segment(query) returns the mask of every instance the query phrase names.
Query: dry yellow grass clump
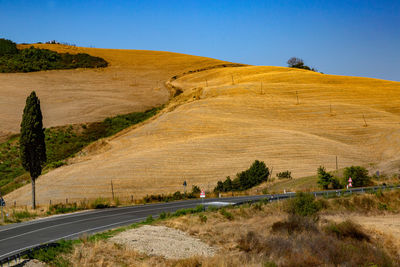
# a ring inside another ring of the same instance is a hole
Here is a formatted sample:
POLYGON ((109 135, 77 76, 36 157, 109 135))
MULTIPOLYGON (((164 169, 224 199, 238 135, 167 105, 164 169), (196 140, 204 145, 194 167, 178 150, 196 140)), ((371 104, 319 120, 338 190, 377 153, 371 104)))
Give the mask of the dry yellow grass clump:
MULTIPOLYGON (((397 222, 400 217, 398 213, 382 212, 379 216, 371 214, 365 217, 366 206, 356 211, 337 211, 338 206, 345 210, 347 206, 336 200, 355 202, 355 197, 324 200, 316 200, 324 202, 326 206, 319 215, 319 220, 314 220, 309 217, 291 216, 285 213, 287 202, 277 202, 265 205, 259 203, 255 204, 209 212, 188 215, 155 222, 157 224, 180 230, 206 243, 216 249, 216 254, 211 257, 189 257, 185 259, 168 259, 163 257, 139 253, 137 249, 123 244, 115 243, 115 239, 104 240, 92 242, 83 239, 83 243, 75 246, 72 253, 62 256, 71 262, 73 266, 122 266, 126 265, 139 266, 316 266, 339 266, 343 265, 358 266, 368 263, 374 263, 380 266, 397 266, 400 260, 399 247, 399 232, 400 226, 397 222)), ((365 195, 356 197, 362 199, 369 199, 375 203, 382 200, 382 196, 365 195)), ((384 192, 385 198, 391 198, 398 197, 399 192, 384 192)), ((131 237, 134 242, 144 242, 143 246, 148 244, 136 237, 131 237)), ((171 242, 171 251, 179 244, 171 242)))
MULTIPOLYGON (((106 68, 45 71, 30 73, 22 73, 0 74, 0 97, 1 101, 0 110, 0 140, 9 134, 19 132, 19 126, 26 98, 32 90, 36 90, 41 102, 45 127, 101 120, 109 116, 136 111, 141 111, 168 102, 169 94, 163 83, 171 77, 193 69, 202 68, 224 63, 223 61, 207 58, 167 52, 135 50, 102 49, 78 47, 52 44, 34 44, 35 47, 53 50, 58 52, 85 53, 104 58, 110 65, 106 68)), ((19 48, 26 48, 31 45, 19 45, 19 48)))
MULTIPOLYGON (((76 163, 60 168, 40 177, 37 182, 38 202, 46 203, 52 198, 95 198, 99 196, 111 197, 110 181, 113 180, 115 194, 121 197, 133 195, 137 199, 147 194, 172 192, 183 189, 182 184, 185 179, 190 187, 195 184, 206 190, 212 190, 217 181, 248 168, 255 159, 262 160, 276 172, 290 169, 295 178, 315 174, 318 166, 323 165, 329 170, 335 169, 335 156, 339 156, 339 168, 351 165, 362 165, 388 172, 398 172, 400 161, 400 123, 400 83, 366 78, 325 75, 309 71, 279 67, 248 66, 237 68, 216 68, 179 76, 166 82, 167 86, 183 89, 183 93, 175 99, 161 116, 140 127, 126 131, 122 134, 103 142, 99 153, 91 153, 80 158, 76 163)), ((30 200, 30 187, 24 187, 7 196, 21 203, 30 200)))

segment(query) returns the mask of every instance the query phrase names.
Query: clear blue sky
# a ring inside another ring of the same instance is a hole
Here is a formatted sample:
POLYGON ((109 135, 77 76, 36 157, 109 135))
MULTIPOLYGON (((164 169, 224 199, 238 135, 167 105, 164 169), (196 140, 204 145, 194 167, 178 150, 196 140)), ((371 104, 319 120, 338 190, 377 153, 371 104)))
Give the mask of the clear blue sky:
POLYGON ((102 48, 116 48, 158 50, 184 53, 255 65, 286 66, 286 60, 293 56, 303 58, 306 64, 316 68, 324 73, 371 77, 400 81, 400 0, 362 0, 344 1, 338 0, 256 1, 190 0, 176 1, 172 0, 158 1, 145 0, 139 1, 100 0, 94 1, 69 1, 0 0, 0 37, 7 38, 19 43, 54 40, 72 43, 82 46, 92 46, 102 48))

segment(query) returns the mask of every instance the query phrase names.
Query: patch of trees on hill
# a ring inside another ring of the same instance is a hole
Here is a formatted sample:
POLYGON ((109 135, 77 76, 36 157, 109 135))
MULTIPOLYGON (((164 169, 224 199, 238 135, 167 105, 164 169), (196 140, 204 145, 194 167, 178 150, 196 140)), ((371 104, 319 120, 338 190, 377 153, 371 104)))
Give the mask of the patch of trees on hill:
POLYGON ((363 167, 359 166, 352 166, 344 168, 343 176, 341 180, 333 175, 327 172, 323 166, 320 166, 317 171, 318 175, 318 183, 323 189, 327 189, 331 188, 334 189, 338 189, 345 188, 349 184, 348 179, 352 177, 352 187, 359 187, 368 186, 372 185, 371 177, 368 174, 368 170, 363 167))
POLYGON ((64 53, 59 53, 46 49, 40 49, 32 46, 29 48, 19 50, 14 42, 6 39, 0 39, 0 72, 3 73, 26 72, 32 72, 46 70, 66 69, 83 68, 92 68, 107 67, 109 63, 102 58, 89 55, 85 53, 74 54, 64 53))
POLYGON ((309 70, 317 72, 318 70, 314 68, 310 68, 309 66, 305 65, 303 60, 300 58, 294 57, 292 57, 287 61, 288 67, 293 68, 297 68, 302 69, 309 70))
POLYGON ((217 185, 214 190, 214 192, 218 192, 239 191, 246 190, 262 183, 262 182, 267 181, 270 174, 270 170, 263 161, 255 160, 248 170, 243 171, 237 174, 235 179, 233 180, 228 176, 224 182, 218 181, 217 185))

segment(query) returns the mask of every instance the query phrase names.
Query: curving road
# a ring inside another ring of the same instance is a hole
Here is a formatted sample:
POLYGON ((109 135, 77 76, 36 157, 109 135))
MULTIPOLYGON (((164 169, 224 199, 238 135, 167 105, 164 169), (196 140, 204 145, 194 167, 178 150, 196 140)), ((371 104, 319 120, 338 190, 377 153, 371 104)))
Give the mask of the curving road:
MULTIPOLYGON (((127 207, 113 208, 98 210, 94 210, 63 215, 59 215, 27 222, 12 224, 0 227, 0 260, 4 259, 23 251, 43 244, 52 242, 63 239, 72 239, 77 238, 85 233, 92 233, 99 232, 120 226, 127 225, 145 220, 149 215, 156 216, 162 212, 174 212, 179 209, 189 208, 193 208, 203 203, 201 199, 154 204, 140 205, 127 207)), ((238 197, 215 199, 204 199, 204 205, 226 205, 258 200, 267 196, 246 196, 244 197, 238 197)))
MULTIPOLYGON (((23 251, 36 247, 42 244, 49 243, 63 239, 72 239, 77 238, 83 234, 89 234, 99 232, 120 226, 127 225, 145 220, 150 215, 156 217, 162 212, 174 212, 179 209, 189 208, 193 208, 203 203, 201 199, 178 201, 174 202, 142 205, 87 211, 69 214, 53 216, 28 222, 18 223, 0 227, 0 262, 23 251)), ((229 205, 235 205, 243 203, 255 201, 267 198, 271 201, 293 197, 296 193, 289 193, 285 194, 265 195, 204 199, 204 206, 214 205, 218 206, 229 205)), ((347 190, 348 193, 360 193, 366 190, 376 190, 381 187, 372 187, 368 188, 358 188, 347 190)), ((311 192, 317 196, 325 195, 330 191, 311 192)), ((336 194, 340 194, 344 191, 336 191, 336 194)), ((395 187, 400 188, 400 186, 395 187)))

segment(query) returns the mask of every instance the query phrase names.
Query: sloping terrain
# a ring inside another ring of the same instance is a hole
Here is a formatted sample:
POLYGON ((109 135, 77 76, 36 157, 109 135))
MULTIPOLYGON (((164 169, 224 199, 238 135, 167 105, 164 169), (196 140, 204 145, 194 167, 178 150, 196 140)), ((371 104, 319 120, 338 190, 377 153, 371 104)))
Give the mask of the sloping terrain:
MULTIPOLYGON (((19 132, 19 127, 26 98, 32 90, 36 91, 41 103, 45 127, 58 126, 67 124, 97 121, 113 115, 138 111, 143 111, 149 108, 160 105, 168 101, 170 94, 164 85, 165 81, 171 77, 190 70, 217 65, 225 62, 213 59, 167 52, 86 48, 52 44, 34 44, 35 47, 54 50, 58 52, 85 53, 103 58, 109 63, 109 67, 96 69, 85 69, 46 71, 30 73, 20 73, 0 74, 0 140, 4 139, 7 135, 19 132)), ((31 45, 19 45, 19 48, 26 48, 31 45)))
MULTIPOLYGON (((111 197, 111 179, 116 196, 140 198, 147 194, 158 194, 183 190, 182 184, 185 179, 190 187, 195 184, 206 190, 212 190, 217 181, 248 168, 255 159, 262 160, 276 172, 290 169, 294 178, 315 174, 318 166, 323 165, 329 170, 335 169, 335 156, 338 156, 339 168, 355 164, 397 173, 400 165, 400 146, 398 137, 400 133, 400 83, 374 79, 328 75, 303 70, 277 67, 248 67, 236 68, 218 68, 182 75, 166 84, 185 91, 175 99, 161 116, 143 126, 129 130, 97 145, 101 148, 81 157, 73 164, 59 168, 39 178, 37 182, 37 198, 40 203, 47 203, 51 199, 56 200, 94 198, 100 196, 111 197)), ((30 185, 8 194, 7 199, 14 199, 21 203, 30 201, 30 185)))

